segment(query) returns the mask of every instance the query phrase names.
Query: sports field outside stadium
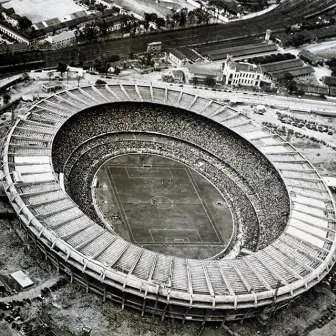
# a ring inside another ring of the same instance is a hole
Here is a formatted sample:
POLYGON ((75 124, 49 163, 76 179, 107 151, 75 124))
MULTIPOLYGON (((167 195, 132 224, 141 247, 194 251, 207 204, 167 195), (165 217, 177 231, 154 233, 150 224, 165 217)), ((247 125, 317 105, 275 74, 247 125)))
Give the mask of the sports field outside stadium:
POLYGON ((100 168, 96 175, 95 201, 97 210, 121 237, 131 242, 152 250, 176 256, 192 258, 208 258, 218 253, 227 247, 232 237, 234 230, 233 222, 230 210, 222 195, 208 180, 182 163, 160 156, 144 154, 131 154, 119 156, 108 161, 100 168))

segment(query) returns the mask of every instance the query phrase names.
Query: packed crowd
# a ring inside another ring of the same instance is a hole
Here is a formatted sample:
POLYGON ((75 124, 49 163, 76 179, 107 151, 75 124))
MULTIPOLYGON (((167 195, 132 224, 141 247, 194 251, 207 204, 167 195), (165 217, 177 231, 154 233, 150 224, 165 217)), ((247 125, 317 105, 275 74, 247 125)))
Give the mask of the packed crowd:
POLYGON ((234 219, 236 226, 236 231, 241 234, 242 244, 248 248, 256 250, 258 242, 258 220, 253 206, 243 191, 235 181, 223 171, 216 168, 214 164, 218 164, 218 160, 190 144, 156 135, 151 137, 147 141, 130 139, 134 138, 128 133, 124 139, 121 134, 116 135, 110 134, 100 138, 96 138, 91 142, 87 144, 87 151, 80 156, 70 171, 67 184, 68 191, 76 202, 80 205, 84 212, 96 221, 98 220, 95 210, 92 203, 90 187, 93 176, 102 163, 112 156, 127 153, 146 153, 157 154, 177 160, 186 164, 197 170, 215 184, 233 211, 234 219), (204 163, 202 168, 198 167, 197 163, 201 157, 204 163), (203 160, 206 156, 210 160, 203 160))
POLYGON ((257 212, 258 232, 258 242, 254 242, 248 247, 260 249, 275 239, 281 232, 286 224, 289 209, 288 204, 288 196, 281 178, 267 159, 257 151, 246 141, 217 123, 198 115, 180 109, 144 103, 131 103, 127 102, 91 108, 82 113, 76 115, 60 129, 53 143, 53 163, 56 171, 65 171, 71 182, 70 189, 72 195, 78 203, 89 202, 83 208, 89 208, 91 193, 87 190, 97 166, 108 157, 116 155, 118 151, 125 152, 137 151, 137 149, 144 147, 163 155, 172 157, 193 166, 214 183, 223 193, 228 192, 231 198, 231 204, 240 218, 247 218, 244 226, 255 232, 255 225, 249 226, 255 221, 257 212), (167 135, 170 139, 163 144, 160 142, 151 144, 128 140, 113 141, 106 145, 99 146, 99 142, 84 143, 98 135, 134 131, 167 135), (200 157, 208 163, 201 168, 197 169, 197 161, 200 157), (243 204, 238 207, 236 203, 246 203, 253 204, 253 209, 243 204), (81 201, 82 194, 89 196, 87 201, 81 201), (229 177, 234 181, 235 187, 228 183, 229 177), (73 166, 72 173, 68 176, 69 170, 73 166), (193 144, 189 149, 186 143, 193 144), (96 148, 91 151, 87 149, 96 148))

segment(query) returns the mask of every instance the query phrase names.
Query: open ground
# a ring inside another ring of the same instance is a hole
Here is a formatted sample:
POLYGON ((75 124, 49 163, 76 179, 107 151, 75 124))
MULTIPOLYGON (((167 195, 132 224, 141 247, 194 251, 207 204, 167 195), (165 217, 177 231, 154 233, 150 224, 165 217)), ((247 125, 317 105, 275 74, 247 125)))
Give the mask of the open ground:
POLYGON ((78 5, 72 0, 60 0, 56 1, 52 0, 11 0, 8 2, 2 4, 6 8, 13 8, 15 11, 15 13, 21 16, 27 16, 33 23, 59 17, 60 21, 70 20, 70 18, 65 18, 67 15, 84 10, 84 8, 78 5))

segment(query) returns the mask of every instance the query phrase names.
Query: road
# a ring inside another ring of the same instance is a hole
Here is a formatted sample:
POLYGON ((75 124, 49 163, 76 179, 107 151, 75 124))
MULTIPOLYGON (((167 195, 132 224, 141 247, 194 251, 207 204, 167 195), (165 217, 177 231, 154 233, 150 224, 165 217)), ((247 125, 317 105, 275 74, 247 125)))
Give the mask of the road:
POLYGON ((208 98, 214 98, 222 100, 231 100, 233 99, 237 102, 242 102, 246 104, 254 104, 252 105, 260 104, 270 106, 274 106, 285 109, 292 109, 295 105, 295 109, 301 109, 304 111, 328 112, 334 114, 336 118, 336 101, 328 100, 318 100, 299 98, 286 96, 263 94, 265 93, 258 93, 238 91, 230 90, 226 92, 218 91, 214 91, 202 89, 195 89, 191 86, 187 85, 184 85, 184 91, 196 93, 200 96, 204 96, 208 98))
POLYGON ((24 299, 28 299, 26 298, 32 299, 40 295, 43 288, 48 287, 48 288, 55 284, 61 277, 61 276, 57 274, 51 277, 37 286, 28 290, 20 292, 17 294, 0 298, 0 302, 11 302, 15 300, 17 301, 21 301, 24 299))

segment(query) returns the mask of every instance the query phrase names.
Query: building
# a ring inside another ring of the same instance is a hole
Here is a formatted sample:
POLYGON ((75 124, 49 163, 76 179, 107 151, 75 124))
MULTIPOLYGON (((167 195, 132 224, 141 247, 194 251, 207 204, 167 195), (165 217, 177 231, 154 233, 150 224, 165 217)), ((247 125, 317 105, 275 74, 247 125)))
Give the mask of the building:
POLYGON ((307 50, 304 49, 300 51, 298 55, 302 60, 314 66, 319 65, 323 65, 323 59, 320 57, 319 57, 311 52, 307 50))
POLYGON ((20 15, 19 15, 15 13, 11 14, 7 17, 7 22, 11 24, 13 27, 17 27, 20 19, 21 19, 20 15))
POLYGON ((181 70, 173 70, 171 71, 173 79, 175 83, 184 83, 185 81, 185 75, 183 71, 181 70))
POLYGON ((0 25, 0 32, 8 36, 21 43, 24 43, 28 45, 31 43, 31 39, 26 33, 18 31, 19 30, 14 27, 10 26, 7 22, 1 22, 0 25))
POLYGON ((55 92, 58 90, 64 89, 62 83, 58 82, 45 82, 47 83, 43 83, 41 87, 42 91, 46 93, 55 92))
POLYGON ((49 36, 44 40, 49 43, 50 43, 51 47, 51 48, 56 49, 65 47, 74 43, 75 43, 76 39, 76 37, 74 31, 66 31, 59 34, 51 36, 49 36))
POLYGON ((31 286, 35 283, 22 271, 20 270, 11 274, 11 276, 22 288, 26 288, 31 286))
POLYGON ((332 87, 336 87, 336 77, 334 76, 325 76, 324 79, 323 78, 325 84, 332 87))
POLYGON ((229 55, 224 63, 223 73, 224 77, 224 84, 229 85, 253 86, 260 87, 260 83, 262 78, 262 70, 260 65, 256 65, 247 63, 234 62, 229 55))
POLYGON ((162 42, 152 42, 147 44, 147 52, 161 52, 162 48, 162 42))
POLYGON ((212 69, 207 68, 203 66, 197 65, 192 65, 188 67, 187 72, 187 76, 188 82, 192 83, 192 82, 196 81, 198 83, 204 83, 205 79, 208 77, 215 79, 216 83, 221 83, 223 80, 223 73, 221 69, 214 70, 212 69))
POLYGON ((181 47, 179 48, 172 48, 167 50, 168 57, 168 61, 174 65, 180 67, 188 64, 192 64, 202 59, 202 57, 193 50, 187 47, 181 47))
POLYGON ((300 67, 288 69, 289 70, 283 70, 275 72, 272 73, 272 79, 278 80, 279 81, 284 79, 288 73, 292 75, 294 79, 295 78, 300 78, 310 76, 315 72, 314 68, 310 66, 300 66, 300 67))
POLYGON ((10 21, 7 21, 11 19, 11 15, 15 14, 15 12, 13 8, 6 8, 2 7, 1 10, 2 15, 4 19, 8 22, 10 21))

